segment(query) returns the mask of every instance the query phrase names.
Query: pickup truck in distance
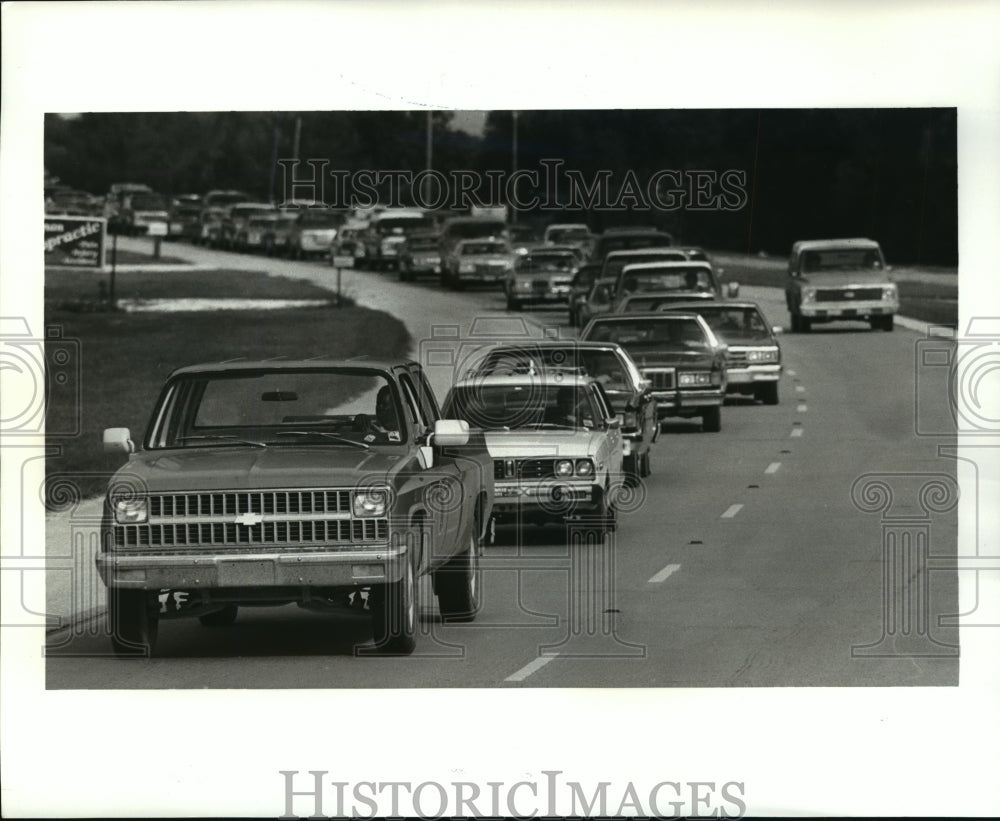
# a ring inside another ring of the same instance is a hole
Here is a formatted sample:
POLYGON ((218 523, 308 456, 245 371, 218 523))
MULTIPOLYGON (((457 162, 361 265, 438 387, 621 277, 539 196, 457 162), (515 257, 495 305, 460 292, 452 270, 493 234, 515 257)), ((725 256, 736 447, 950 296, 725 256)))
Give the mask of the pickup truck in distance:
POLYGON ((890 280, 880 245, 869 238, 799 241, 794 243, 790 255, 785 295, 793 332, 809 332, 814 323, 845 320, 867 321, 872 329, 892 332, 894 325, 894 316, 899 307, 897 286, 890 280))
POLYGON ((425 375, 417 362, 309 360, 228 361, 180 368, 168 377, 139 450, 125 427, 104 430, 104 449, 128 453, 128 461, 108 483, 97 568, 107 587, 108 624, 114 650, 121 655, 153 655, 160 620, 190 616, 216 628, 233 623, 241 607, 295 604, 318 611, 363 606, 371 610, 374 644, 383 652, 409 654, 415 649, 419 610, 419 576, 430 573, 441 614, 447 621, 472 621, 480 604, 482 542, 492 516, 493 466, 481 431, 471 432, 465 422, 444 419, 425 375))

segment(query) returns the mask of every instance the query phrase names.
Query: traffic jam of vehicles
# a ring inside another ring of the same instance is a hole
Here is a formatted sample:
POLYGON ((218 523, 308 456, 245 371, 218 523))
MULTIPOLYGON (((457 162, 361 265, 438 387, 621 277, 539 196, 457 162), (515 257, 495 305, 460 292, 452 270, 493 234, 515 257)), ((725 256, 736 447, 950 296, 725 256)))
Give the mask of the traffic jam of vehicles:
MULTIPOLYGON (((102 208, 111 228, 124 234, 157 236, 237 252, 313 260, 318 264, 390 273, 401 282, 423 280, 442 289, 501 292, 508 312, 539 308, 560 311, 578 338, 496 341, 476 353, 443 397, 436 397, 421 363, 313 360, 194 364, 168 377, 141 442, 127 428, 106 428, 104 450, 128 456, 107 495, 98 570, 107 587, 113 648, 120 654, 153 654, 160 620, 190 616, 211 627, 232 624, 240 607, 294 603, 314 611, 362 606, 371 613, 375 643, 384 653, 409 654, 416 645, 419 578, 429 577, 443 620, 472 621, 480 608, 483 552, 499 526, 589 521, 600 535, 620 526, 620 499, 653 472, 652 445, 678 422, 719 433, 727 413, 754 413, 750 404, 778 405, 782 360, 777 327, 754 301, 741 298, 737 282, 723 282, 709 254, 652 228, 622 227, 595 234, 583 223, 553 223, 533 236, 496 213, 442 216, 415 208, 335 210, 310 201, 280 208, 235 190, 166 198, 137 183, 112 186, 102 208), (163 590, 183 591, 166 613, 160 605, 163 590)), ((793 331, 807 333, 813 323, 848 318, 891 332, 899 299, 877 242, 863 238, 795 243, 785 295, 793 331)), ((78 192, 54 192, 49 209, 102 207, 78 192)))

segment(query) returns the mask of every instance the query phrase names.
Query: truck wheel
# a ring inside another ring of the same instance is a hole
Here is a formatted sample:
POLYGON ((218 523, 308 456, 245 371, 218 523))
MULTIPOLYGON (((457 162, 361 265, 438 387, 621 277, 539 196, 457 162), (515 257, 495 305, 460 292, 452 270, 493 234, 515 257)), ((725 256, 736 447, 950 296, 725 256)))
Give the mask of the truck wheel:
POLYGON ((704 409, 701 414, 702 418, 703 430, 706 432, 717 432, 721 431, 721 409, 717 406, 704 409))
POLYGON ((799 322, 799 328, 800 332, 805 333, 809 333, 811 330, 811 319, 802 315, 799 322))
POLYGON ((623 470, 627 484, 634 486, 638 485, 641 477, 642 463, 638 454, 634 452, 623 459, 623 470))
POLYGON ((199 621, 204 627, 226 627, 232 625, 236 620, 238 613, 238 606, 234 604, 230 604, 219 610, 200 616, 199 621))
POLYGON ((873 330, 880 330, 888 332, 892 332, 894 327, 894 315, 882 315, 880 316, 874 316, 870 318, 870 325, 873 330))
POLYGON ((775 405, 779 404, 778 385, 777 381, 776 382, 766 383, 756 386, 755 391, 755 398, 766 405, 775 405))
POLYGON ((372 592, 374 600, 372 612, 373 636, 377 648, 386 654, 405 655, 411 654, 415 648, 416 640, 417 603, 416 598, 417 589, 412 556, 408 556, 403 577, 400 581, 373 587, 372 592))
POLYGON ((436 585, 439 609, 441 616, 451 622, 469 622, 474 620, 480 608, 480 593, 482 581, 482 570, 480 564, 480 550, 477 536, 479 524, 474 523, 467 548, 437 572, 436 585))
POLYGON ((616 531, 617 527, 617 501, 621 489, 619 485, 612 485, 610 480, 605 484, 604 503, 602 513, 602 518, 605 532, 610 533, 616 531))
POLYGON ((643 454, 640 461, 640 466, 639 473, 640 477, 645 478, 651 475, 651 454, 648 448, 643 454))
POLYGON ((107 592, 107 622, 113 648, 115 653, 122 656, 153 655, 158 634, 159 604, 158 596, 150 591, 109 588, 107 592))

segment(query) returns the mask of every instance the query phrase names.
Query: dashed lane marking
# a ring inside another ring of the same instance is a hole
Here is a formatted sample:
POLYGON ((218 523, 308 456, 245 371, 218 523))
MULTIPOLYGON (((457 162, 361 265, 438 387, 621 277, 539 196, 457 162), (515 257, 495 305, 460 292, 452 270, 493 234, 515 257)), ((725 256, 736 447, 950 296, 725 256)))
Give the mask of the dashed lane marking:
POLYGON ((661 583, 678 570, 680 569, 681 565, 677 564, 670 564, 664 568, 648 580, 648 583, 654 584, 661 583))
POLYGON ((797 410, 799 413, 803 413, 807 412, 807 406, 806 404, 802 404, 801 403, 797 406, 797 410))
POLYGON ((738 512, 743 508, 743 504, 733 504, 722 514, 721 518, 731 518, 735 517, 738 512))
POLYGON ((520 682, 527 678, 557 657, 558 653, 538 657, 505 679, 507 681, 520 682))
POLYGON ((796 428, 791 431, 790 438, 798 438, 802 436, 803 432, 803 428, 796 428))
POLYGON ((796 385, 795 388, 796 392, 803 393, 805 392, 805 387, 800 385, 796 385))
POLYGON ((774 462, 767 467, 765 471, 766 474, 774 474, 779 470, 781 466, 781 462, 774 462))

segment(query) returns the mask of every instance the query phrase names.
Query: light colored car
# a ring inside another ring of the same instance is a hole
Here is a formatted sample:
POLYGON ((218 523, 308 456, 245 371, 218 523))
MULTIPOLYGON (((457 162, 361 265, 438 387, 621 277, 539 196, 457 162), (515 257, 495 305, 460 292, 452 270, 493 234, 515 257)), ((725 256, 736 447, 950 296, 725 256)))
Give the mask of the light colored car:
POLYGON ((305 208, 298 212, 290 230, 286 250, 291 257, 302 259, 312 257, 322 257, 328 255, 337 235, 338 228, 343 221, 342 215, 329 208, 305 208))
POLYGON ((577 371, 598 381, 603 387, 609 403, 622 425, 623 467, 626 477, 634 482, 651 473, 651 446, 659 434, 656 402, 650 391, 650 385, 623 347, 615 343, 544 339, 512 343, 499 343, 491 346, 471 368, 479 375, 508 375, 544 372, 577 371))
POLYGON ((277 208, 269 203, 246 202, 235 204, 227 208, 221 223, 218 245, 224 248, 236 250, 241 248, 240 243, 244 241, 246 230, 251 217, 277 213, 277 208))
POLYGON ((486 284, 503 285, 514 266, 515 257, 506 239, 494 237, 478 239, 459 240, 452 248, 451 253, 442 258, 442 278, 446 284, 454 288, 460 288, 469 284, 486 284))
POLYGON ((369 266, 377 270, 386 270, 398 267, 399 256, 407 234, 433 229, 433 218, 421 209, 401 208, 388 208, 370 218, 368 230, 364 237, 366 245, 366 259, 369 266))
POLYGON ((444 403, 444 415, 467 421, 472 428, 482 429, 494 467, 494 515, 501 521, 563 522, 573 517, 595 516, 599 527, 613 530, 616 519, 615 501, 623 481, 622 470, 623 451, 621 426, 600 383, 577 373, 550 370, 507 375, 470 373, 452 387, 444 403))
POLYGON ((715 335, 703 318, 696 313, 650 313, 646 314, 609 314, 596 317, 581 331, 580 340, 614 342, 623 346, 635 362, 644 378, 650 380, 652 396, 657 400, 658 416, 662 420, 668 417, 700 417, 704 431, 715 432, 721 431, 721 409, 727 390, 726 347, 715 335))
POLYGON ((567 305, 571 282, 580 264, 579 256, 571 249, 543 248, 533 250, 516 260, 504 283, 508 310, 517 310, 525 304, 556 303, 567 305))
POLYGON ((696 312, 707 322, 718 339, 727 345, 727 392, 752 397, 766 405, 777 405, 779 401, 779 382, 782 370, 781 349, 776 335, 782 331, 780 327, 769 325, 758 305, 750 301, 704 301, 700 302, 681 302, 662 307, 662 311, 686 313, 696 312))
POLYGON ((894 317, 899 308, 898 289, 888 275, 888 268, 878 242, 864 238, 843 239, 801 241, 794 243, 790 256, 785 294, 793 332, 808 332, 814 323, 842 320, 866 320, 873 330, 893 331, 894 317))
POLYGON ((658 261, 624 265, 618 273, 614 290, 615 294, 615 311, 624 299, 631 295, 647 292, 654 292, 658 294, 673 293, 680 298, 695 299, 706 297, 714 298, 720 295, 721 290, 710 263, 698 261, 658 261))

